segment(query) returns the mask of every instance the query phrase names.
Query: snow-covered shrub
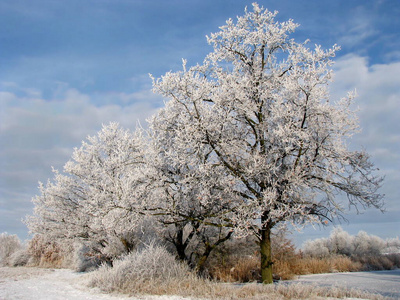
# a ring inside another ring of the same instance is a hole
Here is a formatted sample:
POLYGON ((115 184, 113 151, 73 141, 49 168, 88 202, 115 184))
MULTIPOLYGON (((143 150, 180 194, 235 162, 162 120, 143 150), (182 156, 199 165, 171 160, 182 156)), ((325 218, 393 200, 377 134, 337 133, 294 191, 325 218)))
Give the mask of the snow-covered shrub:
POLYGON ((354 249, 353 254, 353 255, 358 256, 363 256, 367 255, 372 256, 378 256, 383 253, 382 252, 385 246, 385 244, 384 240, 378 237, 373 235, 368 235, 365 231, 361 231, 355 236, 353 244, 354 249))
POLYGON ((28 253, 31 257, 28 265, 35 266, 55 268, 71 267, 72 259, 73 247, 73 243, 66 241, 57 241, 47 236, 43 235, 36 235, 28 242, 27 249, 28 253))
POLYGON ((353 236, 352 236, 341 228, 342 227, 337 227, 332 230, 332 231, 328 240, 328 241, 327 245, 331 254, 340 254, 349 256, 352 254, 353 248, 353 236))
POLYGON ((326 257, 334 255, 343 255, 351 257, 368 256, 379 256, 386 253, 397 253, 400 249, 400 239, 392 239, 384 240, 377 236, 369 235, 365 232, 361 230, 355 237, 349 234, 340 227, 339 227, 332 230, 329 238, 325 239, 324 238, 306 241, 303 246, 303 252, 306 256, 317 257, 326 257))
POLYGON ((101 263, 101 259, 97 256, 92 253, 90 247, 81 243, 80 244, 76 243, 74 248, 75 248, 73 256, 74 266, 74 270, 78 272, 86 272, 95 270, 101 263))
POLYGON ((0 234, 0 266, 7 266, 9 265, 11 256, 16 252, 22 249, 23 247, 17 235, 9 235, 9 234, 5 232, 0 234))
POLYGON ((381 251, 385 254, 400 254, 400 241, 399 237, 395 238, 388 239, 385 241, 385 245, 383 250, 381 251))
POLYGON ((142 293, 161 294, 167 294, 176 292, 183 285, 188 286, 194 281, 198 280, 196 276, 192 274, 187 265, 177 261, 174 256, 163 247, 152 243, 145 248, 130 253, 120 259, 114 261, 112 267, 104 263, 100 268, 89 275, 89 285, 92 287, 98 287, 107 292, 117 291, 117 292, 138 294, 142 293))
POLYGON ((9 266, 15 267, 19 266, 23 266, 27 265, 31 257, 27 250, 28 249, 23 248, 18 250, 11 255, 9 259, 9 266))
POLYGON ((305 256, 320 258, 329 257, 330 253, 328 246, 328 240, 323 238, 319 239, 311 240, 306 241, 303 246, 303 252, 305 256))

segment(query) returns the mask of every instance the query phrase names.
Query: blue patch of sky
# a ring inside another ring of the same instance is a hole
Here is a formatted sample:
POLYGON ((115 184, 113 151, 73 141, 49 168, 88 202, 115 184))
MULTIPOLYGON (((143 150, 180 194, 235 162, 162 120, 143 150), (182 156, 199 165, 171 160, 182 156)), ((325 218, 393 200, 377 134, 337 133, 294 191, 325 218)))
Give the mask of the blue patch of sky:
MULTIPOLYGON (((129 79, 138 74, 152 73, 157 77, 171 69, 176 70, 180 68, 182 58, 188 59, 190 65, 200 62, 212 48, 207 45, 205 35, 217 31, 227 18, 243 14, 244 5, 251 6, 251 1, 76 1, 6 1, 0 4, 0 62, 1 68, 0 75, 27 87, 32 86, 39 86, 43 89, 44 97, 51 97, 55 82, 66 82, 83 92, 116 90, 127 92, 141 88, 132 85, 129 79)), ((339 56, 352 52, 370 57, 370 64, 386 62, 390 58, 388 55, 398 49, 399 43, 399 1, 258 1, 263 6, 271 10, 280 10, 277 20, 282 21, 292 18, 301 25, 293 36, 300 41, 310 38, 312 44, 320 44, 327 49, 335 43, 345 42, 339 56)))

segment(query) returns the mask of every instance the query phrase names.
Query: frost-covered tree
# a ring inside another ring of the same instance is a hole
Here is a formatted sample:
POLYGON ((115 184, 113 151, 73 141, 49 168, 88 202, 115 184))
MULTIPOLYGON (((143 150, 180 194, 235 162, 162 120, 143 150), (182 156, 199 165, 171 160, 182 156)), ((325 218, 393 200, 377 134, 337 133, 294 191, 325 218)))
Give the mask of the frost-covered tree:
POLYGON ((354 239, 350 234, 345 231, 344 231, 340 226, 333 229, 329 237, 328 243, 327 243, 329 250, 330 254, 341 254, 349 256, 353 253, 354 249, 353 248, 354 239))
POLYGON ((397 238, 393 238, 384 240, 378 236, 370 235, 363 231, 360 231, 355 237, 349 234, 340 227, 336 227, 331 232, 329 238, 324 238, 312 240, 307 240, 302 247, 303 253, 308 256, 317 257, 326 257, 332 255, 344 255, 357 258, 366 257, 378 257, 382 255, 398 253, 400 248, 400 240, 397 238))
POLYGON ((322 239, 308 240, 304 243, 304 244, 302 248, 304 254, 307 256, 315 257, 319 258, 323 258, 327 257, 331 254, 328 245, 329 241, 324 238, 320 238, 322 239))
POLYGON ((107 257, 111 257, 125 251, 130 251, 133 247, 134 238, 133 233, 139 222, 146 191, 145 183, 146 169, 144 162, 142 138, 139 132, 133 134, 119 127, 118 123, 111 123, 101 129, 96 136, 87 137, 80 148, 75 148, 71 160, 65 164, 63 174, 55 170, 53 181, 48 181, 47 185, 40 183, 40 194, 33 199, 35 206, 33 216, 27 217, 26 222, 31 232, 41 234, 58 239, 71 239, 89 242, 93 248, 107 257))
MULTIPOLYGON (((310 49, 306 42, 298 43, 288 37, 298 26, 291 20, 280 23, 275 21, 276 12, 270 12, 253 3, 253 11, 248 11, 235 22, 231 19, 207 39, 214 49, 201 64, 187 69, 185 61, 183 71, 169 72, 153 83, 154 91, 170 99, 164 111, 165 117, 173 125, 167 128, 169 136, 174 139, 174 146, 181 153, 188 152, 203 155, 203 168, 221 175, 218 179, 220 186, 224 186, 225 199, 231 199, 230 208, 226 211, 229 216, 230 224, 238 235, 256 234, 260 242, 262 280, 265 284, 272 282, 271 231, 278 224, 289 221, 295 224, 303 224, 307 222, 325 222, 343 214, 343 203, 336 196, 341 192, 347 195, 349 205, 382 208, 382 197, 377 191, 383 179, 373 174, 374 168, 365 151, 351 151, 345 143, 358 129, 357 119, 350 107, 354 97, 350 94, 338 101, 330 101, 328 86, 332 76, 332 59, 339 47, 323 50, 320 46, 310 49)), ((212 200, 212 195, 206 187, 207 197, 212 200)), ((182 164, 186 164, 186 157, 182 156, 182 164)))
POLYGON ((382 251, 385 247, 385 241, 379 237, 374 235, 369 235, 365 232, 364 231, 360 231, 354 238, 353 243, 353 254, 357 256, 374 256, 376 257, 380 255, 384 251, 382 251))
POLYGON ((150 122, 149 138, 146 156, 148 167, 153 170, 153 178, 149 178, 152 191, 146 210, 158 219, 165 229, 163 234, 167 241, 173 244, 180 259, 186 261, 201 273, 206 260, 214 248, 230 238, 232 231, 226 218, 227 211, 232 207, 233 199, 228 197, 225 185, 226 169, 219 167, 211 167, 209 163, 209 156, 212 151, 208 145, 201 145, 196 149, 180 148, 179 139, 177 145, 175 136, 170 131, 175 132, 178 127, 187 123, 186 116, 178 111, 173 112, 175 116, 171 118, 172 108, 167 103, 167 107, 151 118, 150 122))

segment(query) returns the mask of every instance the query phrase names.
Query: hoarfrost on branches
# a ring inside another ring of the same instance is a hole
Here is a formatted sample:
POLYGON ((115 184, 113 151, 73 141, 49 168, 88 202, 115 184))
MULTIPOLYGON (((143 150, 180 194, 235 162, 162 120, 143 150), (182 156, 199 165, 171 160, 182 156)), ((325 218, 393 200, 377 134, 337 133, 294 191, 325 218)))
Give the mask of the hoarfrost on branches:
POLYGON ((229 210, 231 222, 237 233, 242 235, 255 234, 261 240, 262 270, 268 270, 268 275, 263 274, 263 281, 272 281, 269 239, 271 228, 282 222, 289 221, 296 225, 308 222, 325 222, 342 215, 343 207, 335 198, 338 193, 347 194, 350 205, 382 208, 382 197, 377 191, 383 179, 373 175, 374 168, 366 152, 348 150, 346 140, 358 131, 357 119, 350 107, 355 96, 351 93, 338 101, 330 101, 328 86, 332 76, 332 59, 339 47, 335 45, 330 49, 324 51, 319 45, 312 49, 305 43, 298 43, 288 37, 298 25, 291 20, 280 23, 273 20, 277 15, 253 3, 253 10, 238 18, 236 24, 231 20, 217 32, 208 37, 208 41, 214 48, 201 65, 188 68, 184 60, 183 71, 168 73, 153 82, 154 90, 169 99, 163 114, 174 126, 168 126, 168 132, 178 149, 195 152, 199 149, 207 148, 209 152, 204 163, 211 169, 225 168, 224 176, 218 179, 234 199, 234 209, 229 210))
POLYGON ((77 239, 88 242, 101 253, 107 256, 112 256, 121 252, 129 250, 133 247, 132 233, 138 224, 140 209, 143 205, 145 190, 143 186, 146 169, 144 162, 142 139, 140 133, 132 134, 127 130, 121 129, 117 123, 111 123, 105 127, 95 136, 89 137, 82 144, 81 148, 75 148, 71 160, 64 165, 64 175, 54 169, 54 182, 49 181, 46 185, 40 183, 40 194, 33 199, 35 205, 34 214, 26 219, 27 224, 31 232, 43 234, 62 239, 77 239))
POLYGON ((146 214, 173 231, 166 237, 174 244, 181 259, 186 259, 188 245, 196 239, 201 242, 204 251, 198 259, 198 266, 204 263, 211 250, 234 234, 238 236, 256 235, 260 243, 262 280, 266 283, 272 282, 271 229, 289 221, 297 227, 310 222, 324 224, 344 214, 343 201, 336 195, 346 194, 349 205, 382 209, 382 196, 378 192, 383 179, 374 174, 374 166, 365 151, 350 151, 346 141, 359 130, 357 118, 351 107, 355 96, 352 92, 342 99, 331 101, 328 89, 332 76, 332 60, 339 48, 335 45, 326 51, 319 46, 309 47, 307 41, 299 43, 289 37, 299 25, 290 20, 286 22, 275 22, 276 14, 253 3, 253 11, 248 11, 235 22, 230 19, 219 31, 206 38, 214 49, 201 64, 189 67, 184 59, 182 71, 167 73, 159 79, 153 79, 153 90, 169 99, 163 108, 152 118, 146 136, 141 129, 132 134, 119 128, 118 124, 112 123, 75 150, 71 161, 64 166, 64 175, 56 171, 54 181, 40 187, 40 195, 35 198, 35 215, 26 220, 32 232, 49 234, 55 237, 87 240, 97 245, 100 252, 109 254, 118 252, 119 246, 129 252, 133 247, 133 232, 146 214))

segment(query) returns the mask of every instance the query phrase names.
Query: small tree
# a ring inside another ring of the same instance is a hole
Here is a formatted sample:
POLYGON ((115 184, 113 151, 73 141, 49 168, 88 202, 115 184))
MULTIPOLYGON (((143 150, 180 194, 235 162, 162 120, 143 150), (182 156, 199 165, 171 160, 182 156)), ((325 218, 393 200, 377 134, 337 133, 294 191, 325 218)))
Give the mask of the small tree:
POLYGON ((96 136, 88 137, 88 142, 82 142, 81 148, 75 148, 71 160, 64 165, 64 175, 55 170, 54 182, 49 181, 46 186, 40 183, 40 194, 33 199, 35 205, 34 215, 27 218, 26 222, 31 232, 40 234, 57 239, 71 239, 89 242, 93 249, 108 257, 132 250, 134 239, 133 233, 139 223, 145 188, 141 187, 146 182, 141 180, 146 173, 142 151, 142 142, 140 134, 133 135, 127 130, 121 129, 117 123, 111 123, 104 127, 96 136))
MULTIPOLYGON (((382 197, 377 191, 383 179, 373 175, 374 167, 365 151, 350 151, 345 142, 358 130, 357 120, 350 108, 353 98, 351 94, 335 103, 331 103, 327 87, 331 77, 331 59, 339 48, 335 46, 326 51, 317 46, 311 51, 305 43, 298 43, 288 37, 298 26, 291 20, 279 23, 273 19, 277 15, 253 3, 253 12, 248 11, 234 23, 231 19, 216 33, 208 37, 208 41, 214 48, 202 64, 186 69, 186 61, 182 72, 170 72, 153 83, 155 92, 171 99, 164 110, 165 118, 173 125, 165 129, 174 141, 174 147, 182 153, 186 151, 196 153, 198 149, 209 149, 203 163, 210 174, 214 170, 222 176, 218 180, 223 183, 225 196, 233 200, 224 218, 230 218, 229 226, 234 226, 237 235, 255 234, 260 242, 262 282, 272 283, 271 231, 277 224, 288 221, 294 224, 303 224, 307 222, 325 222, 341 215, 344 210, 336 197, 339 192, 346 194, 351 205, 382 208, 382 197)), ((186 157, 182 156, 182 164, 186 164, 186 157)))

